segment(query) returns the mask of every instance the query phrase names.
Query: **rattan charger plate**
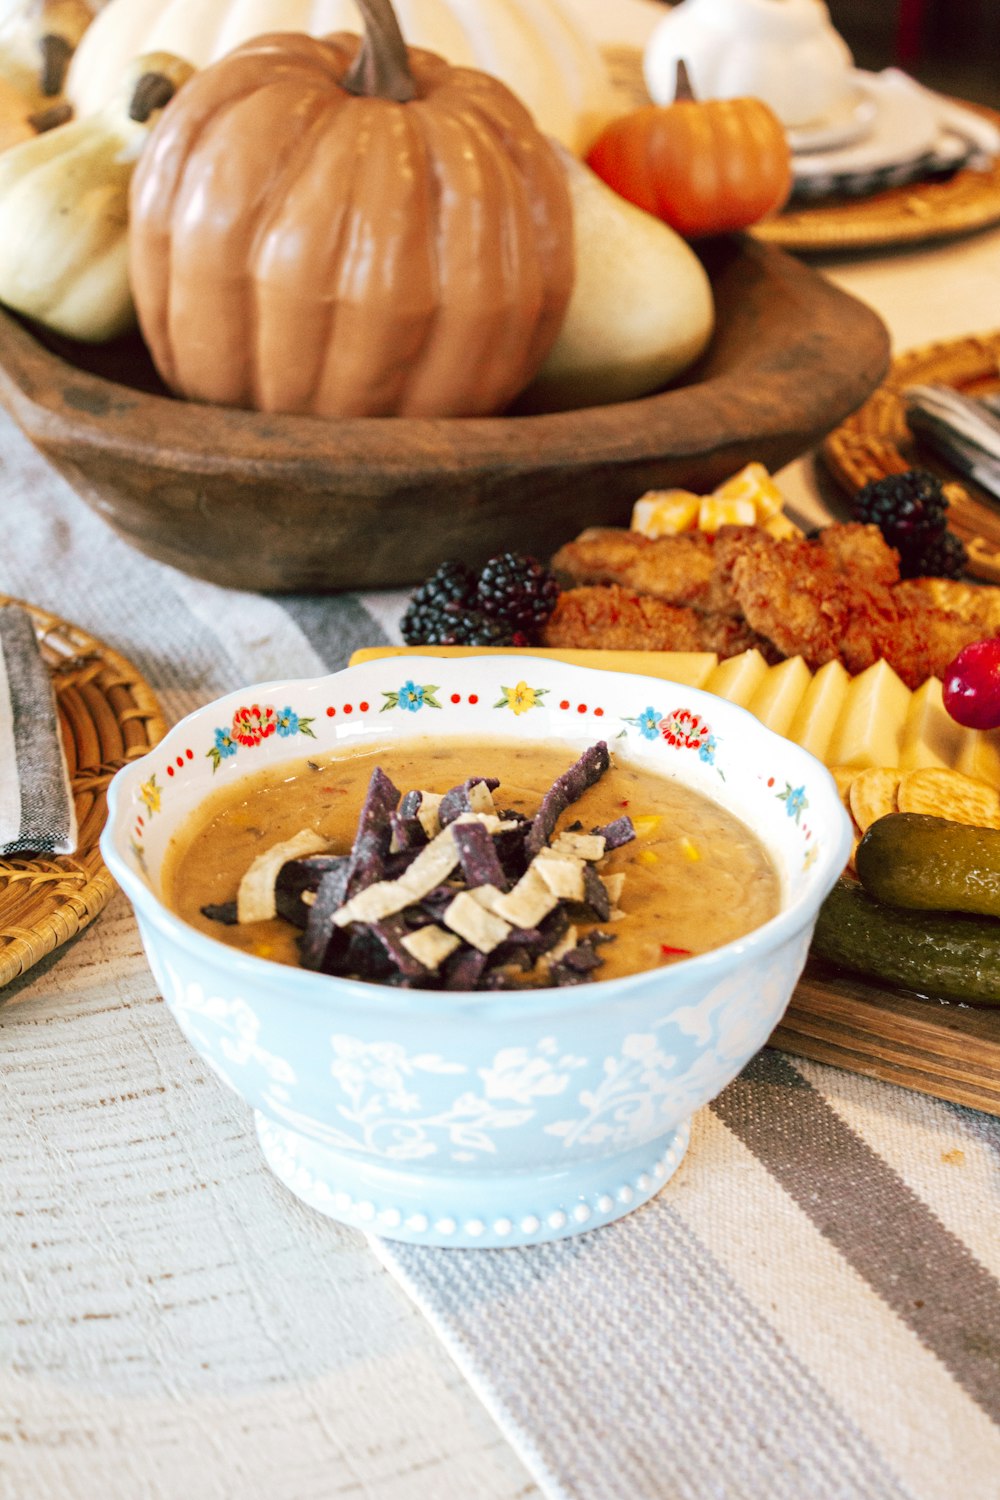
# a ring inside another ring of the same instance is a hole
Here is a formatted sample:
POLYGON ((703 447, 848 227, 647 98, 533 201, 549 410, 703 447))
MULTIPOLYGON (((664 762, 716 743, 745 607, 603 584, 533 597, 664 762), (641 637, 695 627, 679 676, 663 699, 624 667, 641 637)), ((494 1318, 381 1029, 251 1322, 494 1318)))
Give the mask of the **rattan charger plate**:
POLYGON ((83 630, 42 609, 0 594, 0 604, 18 603, 30 614, 54 687, 78 822, 78 850, 71 856, 17 857, 0 860, 0 989, 80 931, 102 911, 115 886, 101 858, 98 842, 106 819, 106 791, 111 778, 122 765, 148 752, 162 737, 167 727, 152 691, 132 664, 83 630))
MULTIPOLYGON (((920 181, 878 192, 867 197, 832 200, 788 209, 749 231, 758 239, 793 253, 834 253, 912 245, 972 233, 1000 223, 1000 159, 985 169, 963 168, 946 179, 920 181)), ((608 46, 602 49, 612 83, 622 101, 637 108, 650 102, 642 71, 642 51, 629 46, 608 46)), ((956 101, 1000 125, 1000 112, 963 101, 956 101)))
POLYGON ((849 496, 854 494, 866 483, 915 466, 932 470, 943 479, 949 503, 948 526, 962 538, 969 551, 969 572, 979 579, 1000 584, 1000 509, 985 498, 985 493, 966 479, 959 480, 937 455, 924 449, 908 426, 902 392, 907 385, 928 383, 949 386, 973 398, 1000 389, 1000 331, 920 346, 896 358, 885 381, 870 398, 825 439, 821 451, 827 468, 849 496))

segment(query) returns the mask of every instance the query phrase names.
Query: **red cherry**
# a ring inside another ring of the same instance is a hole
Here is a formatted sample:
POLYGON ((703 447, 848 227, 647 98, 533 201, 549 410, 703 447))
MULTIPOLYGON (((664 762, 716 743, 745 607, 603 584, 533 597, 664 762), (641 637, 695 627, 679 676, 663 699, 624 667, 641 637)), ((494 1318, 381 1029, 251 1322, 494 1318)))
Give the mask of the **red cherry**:
POLYGON ((943 702, 947 711, 955 721, 966 727, 985 730, 1000 726, 1000 637, 994 637, 970 644, 959 652, 946 671, 943 683, 943 702))

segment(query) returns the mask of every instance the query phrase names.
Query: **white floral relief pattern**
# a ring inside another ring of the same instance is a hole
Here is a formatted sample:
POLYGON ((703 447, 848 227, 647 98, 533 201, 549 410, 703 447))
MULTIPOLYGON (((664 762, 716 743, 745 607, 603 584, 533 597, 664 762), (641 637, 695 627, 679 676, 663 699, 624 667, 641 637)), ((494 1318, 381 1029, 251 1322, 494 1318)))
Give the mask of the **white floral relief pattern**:
POLYGON ((571 1070, 584 1065, 586 1060, 572 1055, 560 1056, 554 1039, 545 1038, 534 1048, 501 1048, 488 1067, 478 1069, 482 1091, 466 1087, 442 1109, 422 1114, 418 1075, 465 1074, 469 1069, 429 1052, 410 1055, 397 1043, 366 1043, 337 1033, 331 1039, 334 1056, 330 1070, 348 1098, 336 1111, 353 1131, 344 1134, 327 1128, 324 1135, 390 1160, 415 1160, 448 1151, 454 1161, 470 1161, 479 1153, 497 1153, 494 1132, 523 1126, 535 1117, 534 1100, 564 1092, 571 1070))
POLYGON ((665 1110, 673 1107, 673 1073, 678 1060, 663 1050, 657 1037, 651 1033, 634 1033, 625 1037, 619 1057, 606 1057, 603 1067, 603 1077, 595 1089, 582 1090, 576 1099, 586 1112, 582 1117, 555 1122, 545 1127, 547 1133, 561 1137, 565 1146, 586 1145, 624 1145, 653 1136, 661 1127, 665 1110))
POLYGON ((257 1039, 260 1027, 259 1018, 244 1000, 207 996, 199 983, 190 983, 176 989, 174 1002, 179 1023, 192 1041, 196 1043, 218 1075, 231 1087, 237 1088, 226 1069, 214 1056, 218 1050, 230 1064, 240 1067, 252 1062, 264 1072, 279 1093, 284 1093, 284 1086, 296 1083, 296 1074, 288 1062, 260 1046, 257 1039), (199 1023, 199 1017, 210 1023, 208 1027, 199 1023))

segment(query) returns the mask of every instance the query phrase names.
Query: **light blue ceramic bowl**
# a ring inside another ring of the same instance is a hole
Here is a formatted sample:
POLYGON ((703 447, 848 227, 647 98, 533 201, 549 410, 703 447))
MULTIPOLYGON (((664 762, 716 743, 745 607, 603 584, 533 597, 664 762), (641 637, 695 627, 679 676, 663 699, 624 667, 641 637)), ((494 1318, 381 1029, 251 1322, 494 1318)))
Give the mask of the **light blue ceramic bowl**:
POLYGON ((644 1202, 671 1176, 685 1149, 691 1115, 720 1091, 764 1043, 785 1009, 805 959, 817 911, 848 857, 851 830, 832 779, 818 761, 721 698, 657 678, 599 671, 533 656, 386 658, 322 678, 262 684, 216 701, 180 722, 155 750, 115 776, 101 852, 133 904, 152 971, 185 1035, 216 1072, 253 1107, 263 1153, 274 1172, 298 1197, 335 1219, 391 1237, 440 1246, 509 1246, 562 1238, 608 1223, 644 1202), (180 922, 160 901, 160 873, 169 840, 210 790, 266 766, 367 742, 426 736, 566 742, 568 758, 602 737, 618 755, 683 781, 728 807, 761 836, 781 875, 781 913, 740 941, 661 970, 559 990, 489 994, 406 991, 322 976, 241 954, 180 922))

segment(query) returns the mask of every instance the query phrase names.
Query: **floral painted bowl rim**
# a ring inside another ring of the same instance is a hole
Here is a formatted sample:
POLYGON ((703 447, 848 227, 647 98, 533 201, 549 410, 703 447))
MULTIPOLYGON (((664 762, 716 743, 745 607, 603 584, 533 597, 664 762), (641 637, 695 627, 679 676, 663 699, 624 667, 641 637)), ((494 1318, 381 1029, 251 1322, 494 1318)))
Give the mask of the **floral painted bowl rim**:
POLYGON ((525 654, 466 658, 460 664, 477 676, 503 664, 509 676, 512 661, 571 676, 633 682, 661 694, 669 686, 701 703, 714 705, 765 741, 772 740, 801 760, 804 768, 828 784, 839 837, 831 829, 810 892, 788 891, 786 902, 775 916, 736 940, 664 967, 574 986, 494 992, 396 988, 368 981, 325 975, 246 953, 198 931, 172 912, 127 861, 117 842, 128 837, 124 821, 119 829, 119 804, 149 761, 166 753, 199 721, 227 715, 244 704, 360 675, 395 661, 412 674, 425 665, 437 673, 457 659, 411 656, 364 663, 319 676, 275 679, 242 687, 209 701, 177 722, 154 750, 117 771, 108 789, 108 817, 101 838, 101 851, 109 869, 134 907, 180 946, 250 983, 260 980, 287 985, 290 997, 326 1008, 344 1000, 391 1014, 455 1016, 472 1009, 485 1020, 499 1020, 529 1012, 534 1019, 599 1005, 613 995, 618 1000, 648 984, 654 975, 665 985, 711 984, 716 976, 730 971, 739 961, 772 951, 813 921, 823 900, 846 864, 852 839, 851 825, 829 770, 814 756, 770 729, 742 706, 685 683, 634 672, 620 672, 525 654))

